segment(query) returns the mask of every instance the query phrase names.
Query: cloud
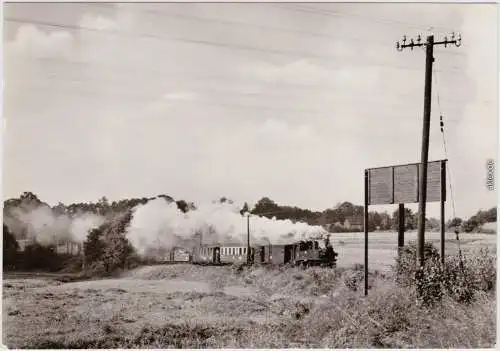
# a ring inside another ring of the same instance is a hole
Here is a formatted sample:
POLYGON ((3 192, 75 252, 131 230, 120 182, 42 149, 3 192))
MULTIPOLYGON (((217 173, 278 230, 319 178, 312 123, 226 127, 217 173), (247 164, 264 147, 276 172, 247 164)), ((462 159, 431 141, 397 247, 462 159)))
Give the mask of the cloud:
POLYGON ((193 100, 196 96, 196 94, 191 92, 184 92, 181 91, 177 92, 167 93, 163 95, 163 99, 170 100, 193 100))
POLYGON ((88 13, 83 15, 80 21, 81 26, 86 28, 90 28, 98 30, 107 30, 111 29, 113 30, 118 28, 118 24, 115 20, 102 16, 88 13))
POLYGON ((37 27, 31 24, 27 24, 19 26, 14 40, 6 44, 6 51, 10 53, 20 53, 31 54, 37 56, 45 56, 43 57, 62 55, 66 55, 70 53, 73 47, 74 39, 70 32, 66 31, 60 31, 44 32, 37 27))
POLYGON ((312 139, 315 136, 311 127, 306 125, 291 126, 285 121, 273 118, 269 118, 261 126, 257 127, 255 134, 259 139, 263 137, 268 139, 272 141, 279 141, 281 142, 286 141, 288 142, 305 141, 312 139))
POLYGON ((348 62, 343 63, 341 68, 329 69, 319 64, 313 63, 305 59, 301 59, 284 65, 280 65, 260 62, 249 67, 241 67, 239 74, 249 74, 260 79, 265 82, 272 82, 288 84, 296 84, 311 85, 326 84, 331 86, 349 88, 345 86, 360 88, 370 88, 377 83, 379 76, 378 70, 370 67, 351 66, 348 62))

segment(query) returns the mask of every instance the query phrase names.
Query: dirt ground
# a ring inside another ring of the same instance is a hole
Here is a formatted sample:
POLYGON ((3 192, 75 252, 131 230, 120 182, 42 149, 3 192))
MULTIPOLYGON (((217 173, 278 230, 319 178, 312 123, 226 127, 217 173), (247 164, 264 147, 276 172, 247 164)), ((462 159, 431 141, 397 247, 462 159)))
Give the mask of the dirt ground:
POLYGON ((225 279, 214 279, 215 276, 230 277, 229 267, 197 267, 176 265, 166 266, 144 267, 129 273, 120 278, 66 283, 58 282, 48 276, 44 278, 6 279, 3 283, 3 341, 9 347, 24 348, 39 345, 41 341, 62 337, 66 340, 79 340, 117 330, 121 334, 133 334, 145 326, 151 327, 186 321, 213 323, 219 320, 225 323, 235 320, 240 323, 243 315, 246 322, 268 322, 286 315, 287 305, 293 310, 294 304, 291 298, 258 291, 238 282, 225 279), (186 275, 186 279, 179 279, 181 275, 186 275))

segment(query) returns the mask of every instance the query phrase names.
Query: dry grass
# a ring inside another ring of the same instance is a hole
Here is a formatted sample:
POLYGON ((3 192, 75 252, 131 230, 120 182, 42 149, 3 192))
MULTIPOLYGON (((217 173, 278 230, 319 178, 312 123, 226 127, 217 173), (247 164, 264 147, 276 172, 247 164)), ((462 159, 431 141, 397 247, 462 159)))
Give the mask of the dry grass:
POLYGON ((360 289, 362 282, 359 269, 289 268, 276 269, 256 268, 236 270, 229 267, 205 267, 186 265, 144 267, 128 273, 122 278, 70 283, 63 283, 48 279, 16 279, 4 281, 3 340, 10 348, 243 348, 324 347, 333 348, 414 347, 453 348, 492 347, 495 341, 495 319, 496 303, 494 294, 480 294, 472 304, 467 306, 448 299, 431 309, 426 310, 416 306, 414 293, 409 289, 396 286, 391 277, 375 273, 370 276, 371 291, 368 297, 364 297, 360 289))
MULTIPOLYGON (((352 265, 363 263, 363 234, 343 233, 334 236, 334 244, 339 252, 339 269, 313 268, 305 270, 295 268, 273 269, 262 267, 236 269, 232 267, 206 267, 189 265, 151 266, 138 268, 117 278, 74 282, 51 275, 28 277, 18 274, 3 282, 3 341, 10 348, 281 348, 325 347, 330 348, 366 348, 381 347, 404 348, 454 348, 493 347, 496 337, 496 301, 494 293, 479 293, 471 305, 464 305, 446 297, 437 305, 429 309, 417 307, 414 291, 396 285, 390 271, 396 252, 397 235, 393 233, 372 233, 370 239, 370 294, 364 298, 362 267, 352 265)), ((469 256, 484 246, 496 253, 496 236, 470 234, 461 236, 462 248, 469 256)), ((454 252, 454 235, 447 235, 447 252, 454 252)), ((431 233, 425 238, 439 244, 439 234, 431 233)), ((492 274, 478 265, 477 276, 492 274)), ((414 234, 408 233, 405 241, 414 240, 414 234)))

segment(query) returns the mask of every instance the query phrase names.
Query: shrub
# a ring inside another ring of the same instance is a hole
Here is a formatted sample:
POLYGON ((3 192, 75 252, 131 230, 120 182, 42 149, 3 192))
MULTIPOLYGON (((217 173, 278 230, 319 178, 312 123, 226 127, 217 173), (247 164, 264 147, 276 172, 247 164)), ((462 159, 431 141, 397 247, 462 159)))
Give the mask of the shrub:
POLYGON ((425 250, 426 254, 425 263, 421 270, 417 270, 416 249, 414 242, 403 249, 401 255, 397 258, 396 273, 397 282, 402 285, 415 287, 419 302, 425 305, 431 305, 441 300, 445 293, 456 301, 462 303, 470 303, 474 298, 477 291, 492 291, 496 284, 496 267, 495 258, 486 250, 481 249, 479 253, 470 258, 462 257, 461 253, 453 256, 447 256, 444 265, 441 263, 438 251, 431 243, 426 243, 425 250))
POLYGON ((6 268, 10 269, 15 268, 18 257, 19 246, 16 239, 12 233, 10 232, 8 227, 3 223, 3 263, 4 269, 6 268))
POLYGON ((354 267, 354 269, 349 271, 344 272, 344 284, 349 290, 354 291, 358 291, 359 288, 360 290, 361 284, 364 280, 364 273, 363 269, 359 269, 358 267, 354 267))
POLYGON ((37 243, 26 246, 23 252, 18 255, 18 266, 26 270, 39 270, 58 271, 64 267, 64 262, 72 256, 57 254, 53 246, 43 246, 37 243))
MULTIPOLYGON (((417 247, 416 242, 412 241, 408 245, 403 247, 400 253, 396 259, 396 277, 397 281, 403 285, 413 285, 415 276, 417 272, 417 247)), ((440 256, 438 250, 429 242, 424 243, 424 252, 425 260, 434 262, 438 260, 440 256)))

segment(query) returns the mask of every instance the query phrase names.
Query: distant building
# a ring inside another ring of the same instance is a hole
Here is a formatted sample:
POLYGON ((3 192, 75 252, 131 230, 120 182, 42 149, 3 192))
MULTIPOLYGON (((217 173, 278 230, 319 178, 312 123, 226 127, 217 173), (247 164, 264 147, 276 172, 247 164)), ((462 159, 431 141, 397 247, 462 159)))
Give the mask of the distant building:
POLYGON ((344 222, 344 228, 349 229, 353 229, 362 231, 363 229, 363 227, 364 221, 362 217, 358 217, 353 216, 346 218, 344 222))
POLYGON ((339 228, 343 227, 342 223, 338 221, 333 223, 328 224, 328 228, 324 228, 330 231, 331 232, 335 232, 336 227, 337 228, 339 228))

